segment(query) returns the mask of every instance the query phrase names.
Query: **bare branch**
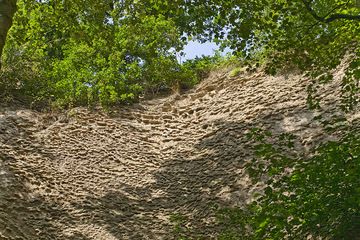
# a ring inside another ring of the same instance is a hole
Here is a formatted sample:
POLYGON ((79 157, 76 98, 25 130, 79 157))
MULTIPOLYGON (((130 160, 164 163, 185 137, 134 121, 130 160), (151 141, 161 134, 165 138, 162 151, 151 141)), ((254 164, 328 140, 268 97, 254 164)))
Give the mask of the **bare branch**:
POLYGON ((325 19, 325 22, 328 23, 336 20, 339 19, 355 20, 360 21, 360 15, 356 15, 340 14, 333 14, 331 15, 325 19))
POLYGON ((336 9, 342 6, 342 5, 337 6, 324 17, 319 16, 311 7, 311 3, 310 1, 302 0, 306 8, 313 17, 320 22, 327 23, 329 23, 336 20, 343 19, 349 20, 360 21, 360 15, 338 14, 340 13, 329 14, 332 12, 336 9))

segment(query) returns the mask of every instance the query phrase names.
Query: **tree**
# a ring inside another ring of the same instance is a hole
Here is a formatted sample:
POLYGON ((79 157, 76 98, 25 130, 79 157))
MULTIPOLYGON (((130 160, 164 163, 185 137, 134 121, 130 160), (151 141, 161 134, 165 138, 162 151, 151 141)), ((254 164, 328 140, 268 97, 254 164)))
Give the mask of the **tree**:
POLYGON ((357 102, 356 97, 358 91, 359 67, 360 52, 359 48, 360 36, 360 9, 355 0, 297 0, 293 1, 287 0, 251 0, 247 1, 237 0, 232 1, 218 0, 181 0, 177 1, 143 0, 130 4, 135 12, 140 8, 146 15, 161 14, 175 22, 180 34, 185 42, 189 39, 197 39, 201 41, 215 41, 221 43, 223 47, 230 47, 239 58, 251 64, 260 62, 266 69, 267 73, 274 74, 285 66, 289 68, 296 68, 308 73, 313 82, 308 89, 309 95, 308 102, 311 107, 319 107, 319 100, 316 96, 316 84, 332 80, 331 70, 338 66, 347 54, 351 54, 352 62, 348 66, 346 75, 343 80, 343 96, 341 100, 344 110, 351 110, 357 102))
POLYGON ((1 57, 2 53, 5 43, 8 31, 10 28, 12 24, 12 20, 14 15, 16 11, 16 4, 17 0, 0 0, 0 70, 1 68, 1 57))
POLYGON ((196 80, 195 75, 179 64, 176 59, 176 52, 182 48, 183 44, 180 39, 179 33, 173 20, 160 14, 147 15, 142 7, 128 1, 89 1, 85 2, 80 0, 62 1, 52 0, 48 1, 20 0, 18 4, 18 11, 15 17, 14 26, 8 39, 9 43, 5 59, 15 56, 19 58, 18 62, 27 62, 33 66, 30 70, 36 70, 39 76, 43 76, 41 80, 28 84, 24 82, 23 86, 27 86, 29 92, 38 92, 37 98, 47 98, 52 95, 59 106, 100 104, 107 106, 112 104, 136 101, 139 95, 156 91, 161 88, 165 89, 178 82, 191 85, 196 80))
MULTIPOLYGON (((201 41, 215 41, 233 49, 239 58, 250 63, 257 62, 264 63, 267 73, 274 74, 284 66, 296 68, 306 72, 313 80, 313 85, 309 85, 309 104, 315 107, 319 106, 314 90, 317 83, 331 80, 331 70, 337 67, 346 54, 352 54, 352 63, 348 65, 347 73, 343 80, 343 109, 351 110, 355 103, 358 90, 359 69, 360 9, 353 0, 276 0, 232 0, 187 0, 165 1, 160 0, 120 1, 111 0, 101 1, 59 1, 53 0, 45 1, 23 0, 18 3, 20 9, 11 36, 11 45, 18 48, 31 59, 42 62, 43 69, 54 78, 54 72, 55 62, 63 62, 72 51, 67 47, 71 43, 74 49, 80 43, 94 48, 93 55, 101 56, 106 63, 110 63, 109 56, 118 53, 116 63, 124 69, 129 67, 135 71, 135 67, 148 72, 156 66, 158 60, 163 59, 166 63, 158 66, 169 66, 161 72, 173 72, 165 78, 154 73, 158 77, 145 80, 143 74, 130 82, 136 82, 143 89, 150 87, 161 88, 176 73, 183 71, 174 59, 176 51, 180 51, 189 39, 197 39, 201 41), (150 30, 149 26, 143 28, 139 25, 146 25, 146 19, 160 23, 150 30), (151 37, 151 31, 158 33, 156 40, 151 37), (131 34, 139 31, 139 28, 150 32, 140 31, 141 35, 131 34), (119 35, 126 27, 130 31, 125 34, 119 35), (114 51, 110 46, 116 47, 119 51, 114 51), (130 43, 126 38, 136 40, 130 43), (102 40, 97 36, 105 36, 102 40)), ((80 80, 80 84, 68 83, 83 78, 86 74, 94 75, 94 71, 99 72, 99 61, 88 64, 85 75, 71 75, 73 79, 65 84, 59 84, 66 88, 71 86, 72 90, 54 91, 65 99, 64 93, 72 92, 72 97, 66 96, 68 100, 88 95, 84 81, 80 80)), ((128 82, 111 80, 116 86, 101 90, 103 94, 110 89, 117 89, 112 95, 116 102, 130 92, 137 95, 139 91, 128 91, 128 82)), ((116 79, 123 78, 127 74, 120 76, 114 69, 116 79)), ((52 83, 63 81, 64 79, 51 79, 52 83)), ((100 80, 94 80, 96 86, 100 80)), ((109 69, 103 65, 101 69, 109 69)), ((49 88, 57 89, 56 85, 49 88)), ((110 81, 104 81, 107 86, 110 81)))

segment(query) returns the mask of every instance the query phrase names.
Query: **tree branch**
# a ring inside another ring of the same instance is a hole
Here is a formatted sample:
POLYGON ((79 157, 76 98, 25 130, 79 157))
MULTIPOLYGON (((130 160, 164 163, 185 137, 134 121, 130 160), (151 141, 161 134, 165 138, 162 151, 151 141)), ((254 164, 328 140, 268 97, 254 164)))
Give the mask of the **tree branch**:
POLYGON ((355 20, 360 21, 360 15, 356 15, 340 14, 333 14, 328 17, 324 19, 326 23, 328 23, 336 20, 339 19, 355 20))
MULTIPOLYGON (((336 20, 342 19, 351 20, 360 21, 360 15, 339 14, 338 13, 332 14, 328 14, 324 17, 319 16, 311 7, 310 4, 311 3, 310 1, 302 0, 306 8, 313 17, 320 22, 327 23, 329 23, 336 20)), ((335 8, 335 9, 339 7, 339 6, 335 8)))
POLYGON ((16 6, 17 0, 0 0, 0 70, 1 68, 1 57, 2 53, 5 43, 8 31, 10 28, 12 24, 12 20, 14 15, 16 11, 16 6))

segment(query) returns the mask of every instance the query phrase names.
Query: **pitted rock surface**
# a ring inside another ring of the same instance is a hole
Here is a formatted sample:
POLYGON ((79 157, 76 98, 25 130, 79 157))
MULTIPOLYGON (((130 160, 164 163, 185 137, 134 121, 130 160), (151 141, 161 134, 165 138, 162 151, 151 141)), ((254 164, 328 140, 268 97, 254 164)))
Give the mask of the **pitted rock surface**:
MULTIPOLYGON (((247 144, 246 133, 253 127, 264 128, 280 134, 286 132, 296 135, 299 139, 297 147, 304 152, 312 143, 336 137, 323 131, 321 122, 312 121, 317 117, 330 118, 339 112, 335 100, 338 96, 338 80, 325 86, 319 91, 323 96, 323 111, 309 110, 306 105, 308 79, 297 75, 270 77, 260 73, 231 77, 225 72, 213 73, 193 90, 181 95, 152 100, 132 106, 119 108, 115 113, 109 114, 77 108, 61 114, 40 113, 24 109, 0 109, 0 239, 102 239, 106 240, 125 239, 177 239, 170 217, 180 215, 186 218, 188 235, 197 234, 205 239, 216 239, 213 205, 232 206, 241 206, 250 201, 254 193, 258 191, 262 184, 252 184, 244 169, 244 163, 253 157, 251 147, 247 144)), ((360 119, 359 114, 352 114, 352 120, 360 119)))

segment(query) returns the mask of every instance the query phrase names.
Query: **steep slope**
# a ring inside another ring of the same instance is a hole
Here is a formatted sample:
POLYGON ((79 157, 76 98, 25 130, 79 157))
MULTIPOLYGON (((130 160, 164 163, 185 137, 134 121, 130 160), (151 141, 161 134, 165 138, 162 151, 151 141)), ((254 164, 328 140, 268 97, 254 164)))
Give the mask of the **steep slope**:
MULTIPOLYGON (((1 109, 0 114, 0 239, 177 239, 171 219, 179 215, 186 218, 188 233, 202 235, 206 239, 216 238, 213 208, 214 204, 229 205, 244 205, 261 186, 261 184, 252 185, 244 170, 244 163, 252 157, 252 151, 246 140, 246 132, 255 126, 270 130, 278 134, 286 132, 299 136, 297 147, 298 151, 305 151, 312 143, 336 136, 323 132, 321 121, 312 121, 321 115, 323 120, 342 115, 334 100, 338 94, 334 89, 338 89, 338 80, 320 89, 324 98, 322 111, 309 111, 306 106, 306 87, 309 83, 307 79, 296 75, 270 77, 260 73, 230 77, 227 72, 215 72, 195 89, 185 94, 162 99, 153 100, 126 108, 122 108, 110 115, 81 108, 73 109, 63 114, 44 114, 24 109, 1 109)), ((358 120, 360 115, 352 114, 352 120, 358 120)))

